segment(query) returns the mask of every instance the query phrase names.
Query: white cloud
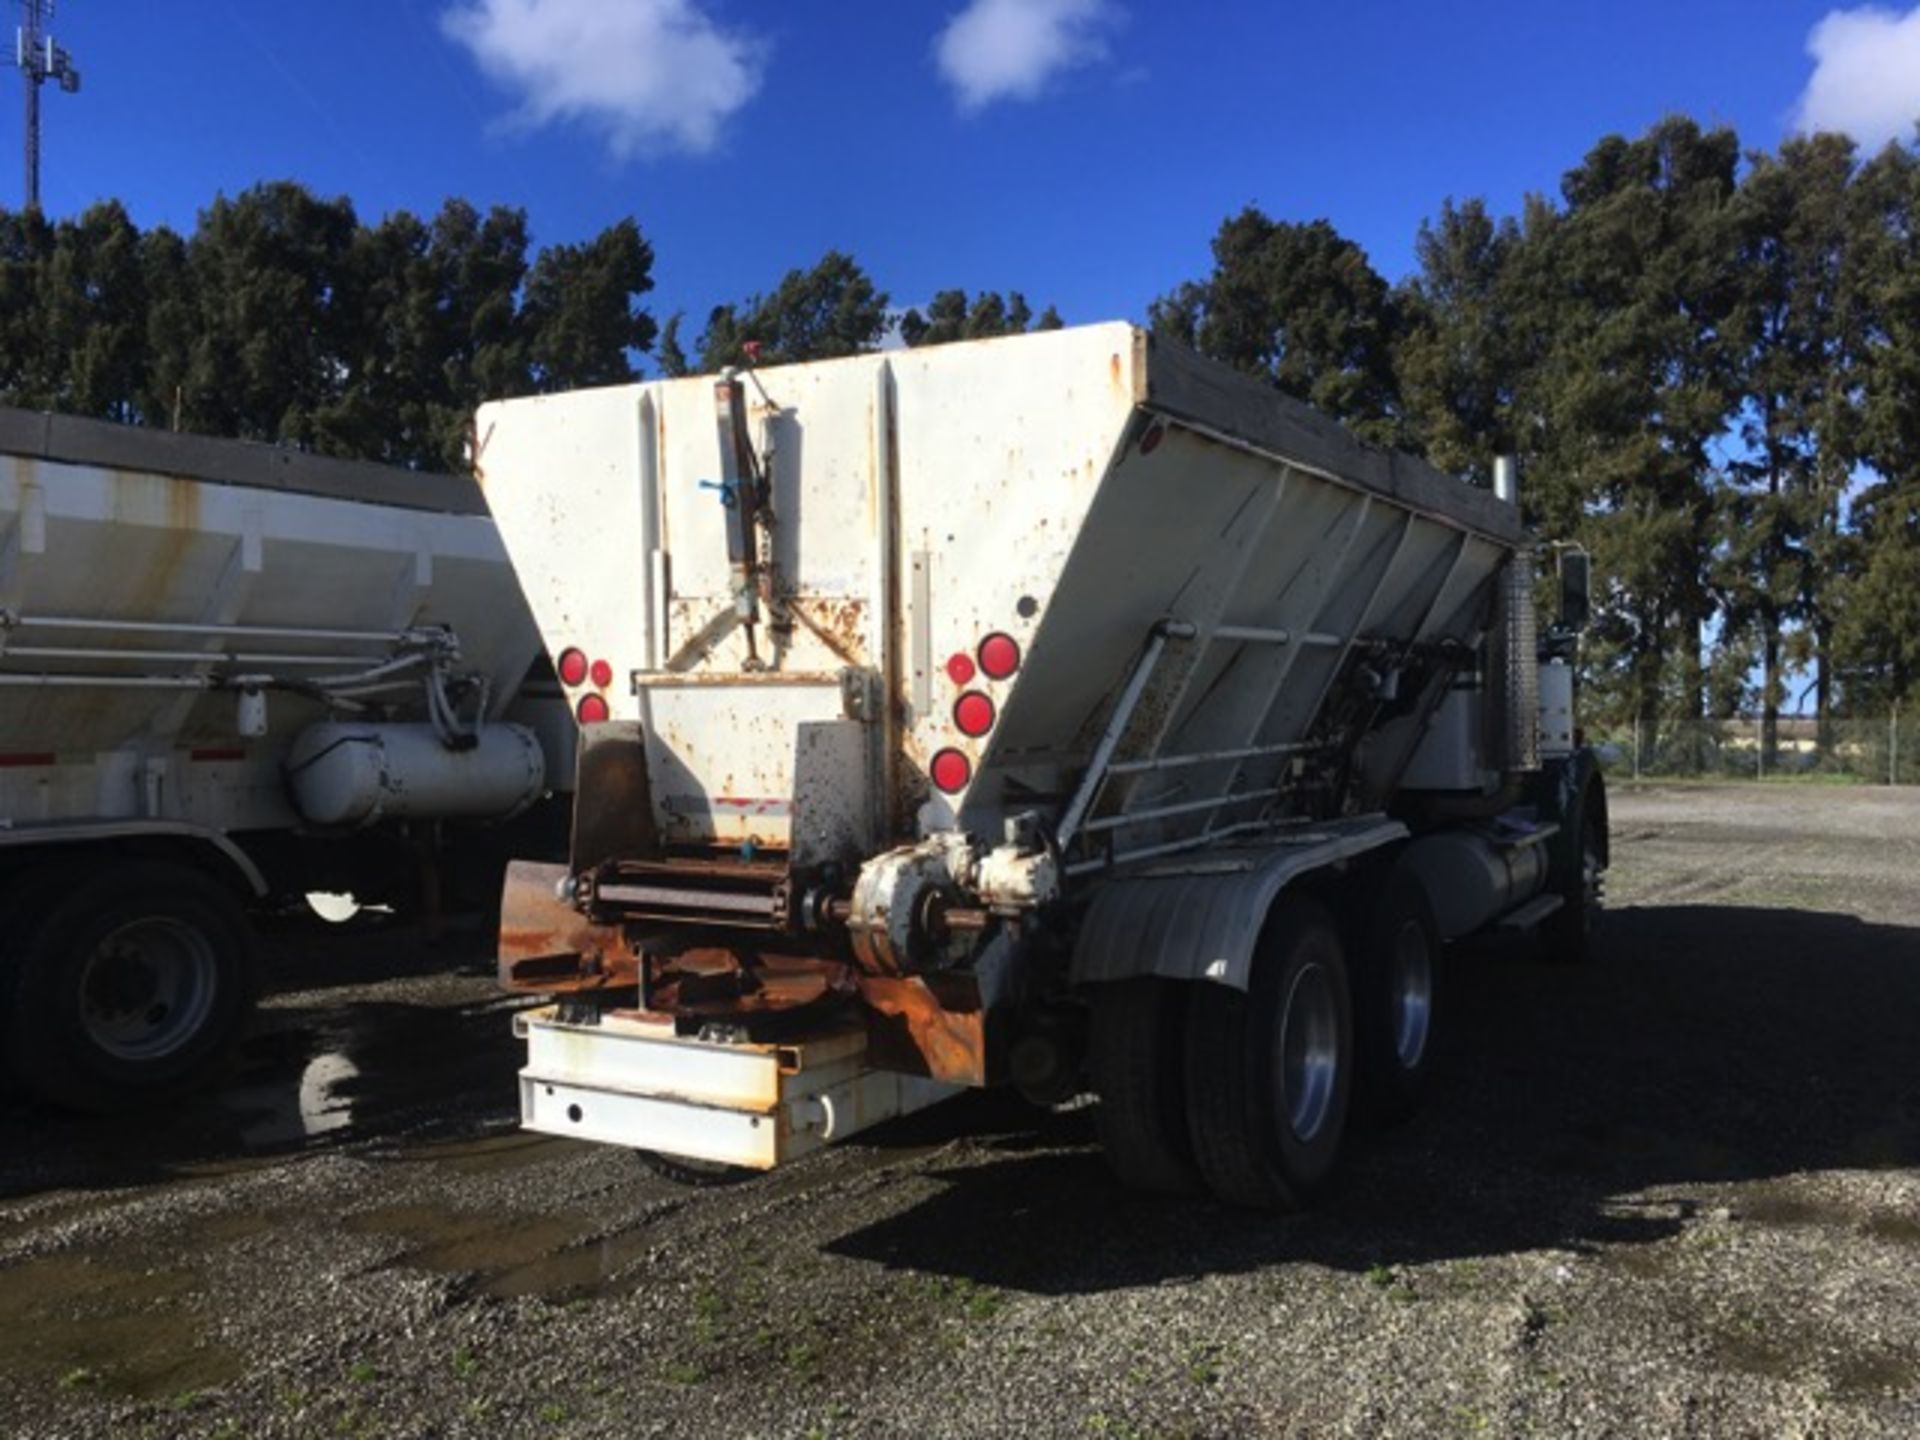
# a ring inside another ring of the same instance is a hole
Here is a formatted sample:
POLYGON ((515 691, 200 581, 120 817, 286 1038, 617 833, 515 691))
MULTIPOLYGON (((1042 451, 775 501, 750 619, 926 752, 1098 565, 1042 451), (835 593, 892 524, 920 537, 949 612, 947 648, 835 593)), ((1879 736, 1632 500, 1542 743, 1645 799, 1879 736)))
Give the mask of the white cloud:
POLYGON ((1111 0, 972 0, 963 11, 951 17, 935 41, 935 57, 942 75, 953 88, 962 110, 974 111, 1000 99, 1034 100, 1057 72, 1106 58, 1104 31, 1119 18, 1111 0))
POLYGON ((723 28, 701 10, 700 0, 459 0, 440 17, 443 32, 468 50, 483 71, 520 98, 514 121, 534 128, 563 120, 583 123, 601 132, 616 159, 670 148, 703 153, 716 145, 724 122, 753 98, 761 86, 767 45, 759 36, 723 28))
POLYGON ((1875 6, 1829 12, 1808 34, 1807 50, 1817 63, 1796 108, 1795 121, 1800 129, 1845 132, 1867 149, 1877 149, 1891 139, 1912 140, 1920 114, 1920 4, 1904 14, 1875 6))

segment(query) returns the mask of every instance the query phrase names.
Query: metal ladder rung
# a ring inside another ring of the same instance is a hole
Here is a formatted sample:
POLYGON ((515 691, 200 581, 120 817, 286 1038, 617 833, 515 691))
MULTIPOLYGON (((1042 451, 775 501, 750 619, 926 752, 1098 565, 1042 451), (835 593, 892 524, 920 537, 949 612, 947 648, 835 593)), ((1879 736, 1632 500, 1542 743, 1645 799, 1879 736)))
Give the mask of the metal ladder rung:
POLYGON ((1139 811, 1107 816, 1088 822, 1080 828, 1083 834, 1116 830, 1130 825, 1243 803, 1248 801, 1273 798, 1283 793, 1279 787, 1230 794, 1210 796, 1197 800, 1155 807, 1139 811))
POLYGON ((1222 625, 1214 628, 1207 636, 1208 643, 1223 641, 1250 643, 1267 643, 1281 645, 1292 643, 1294 639, 1293 633, 1285 628, 1222 625))
POLYGON ((1348 637, 1313 631, 1297 634, 1284 628, 1223 625, 1215 627, 1206 637, 1207 643, 1219 642, 1260 643, 1280 645, 1293 644, 1326 647, 1345 646, 1348 637))
POLYGON ((1306 743, 1288 743, 1264 746, 1251 746, 1164 756, 1110 764, 1107 772, 1109 776, 1146 773, 1211 763, 1219 763, 1292 754, 1311 748, 1306 743))

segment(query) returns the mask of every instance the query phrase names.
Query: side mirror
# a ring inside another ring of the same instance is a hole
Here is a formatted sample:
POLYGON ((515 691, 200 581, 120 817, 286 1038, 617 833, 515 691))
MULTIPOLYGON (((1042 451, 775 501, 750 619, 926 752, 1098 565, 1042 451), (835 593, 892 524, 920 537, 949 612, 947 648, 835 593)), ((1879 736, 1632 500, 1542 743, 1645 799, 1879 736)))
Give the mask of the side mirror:
POLYGON ((1576 632, 1584 630, 1589 621, 1591 610, 1590 577, 1590 557, 1583 549, 1569 548, 1558 551, 1559 602, 1558 607, 1558 624, 1566 630, 1576 632))

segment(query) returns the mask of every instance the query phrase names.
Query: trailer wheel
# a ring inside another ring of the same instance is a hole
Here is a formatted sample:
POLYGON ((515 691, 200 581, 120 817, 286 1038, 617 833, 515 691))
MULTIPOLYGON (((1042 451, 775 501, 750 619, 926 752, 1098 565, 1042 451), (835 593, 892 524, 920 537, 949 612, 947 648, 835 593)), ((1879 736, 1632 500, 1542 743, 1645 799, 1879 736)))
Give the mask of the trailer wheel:
POLYGON ((1338 929, 1325 908, 1309 896, 1283 896, 1269 917, 1254 959, 1250 988, 1244 992, 1217 983, 1196 983, 1190 1000, 1186 1041, 1188 1119, 1198 1166, 1209 1187, 1223 1201, 1257 1207, 1291 1209, 1308 1205, 1331 1177, 1344 1137, 1351 1085, 1353 1029, 1347 971, 1338 929))
POLYGON ((635 1153, 644 1167, 658 1176, 674 1183, 692 1188, 719 1188, 742 1182, 762 1173, 751 1168, 715 1161, 673 1156, 647 1149, 636 1149, 635 1153))
POLYGON ((1604 858, 1604 811, 1593 801, 1593 791, 1589 789, 1578 808, 1577 821, 1580 843, 1577 869, 1563 879, 1558 889, 1564 903, 1540 924, 1539 939, 1546 958, 1564 964, 1584 964, 1596 957, 1595 933, 1602 913, 1604 858))
POLYGON ((1377 1126, 1402 1120, 1419 1107, 1430 1074, 1440 1013, 1443 947, 1433 909, 1424 887, 1413 874, 1397 869, 1383 876, 1383 883, 1356 896, 1367 912, 1356 927, 1361 942, 1352 973, 1355 1053, 1355 1116, 1377 1126))
POLYGON ((1092 988, 1092 1021, 1089 1039, 1089 1069, 1099 1103, 1095 1113, 1097 1134, 1110 1167, 1124 1184, 1167 1194, 1190 1194, 1200 1188, 1187 1131, 1183 1052, 1186 1008, 1183 983, 1154 977, 1134 977, 1092 988))
MULTIPOLYGON (((0 885, 0 1037, 10 1036, 17 1003, 15 992, 19 969, 17 961, 26 928, 33 914, 33 899, 47 884, 47 871, 32 869, 10 875, 0 885)), ((10 1042, 0 1053, 0 1098, 13 1098, 25 1093, 25 1083, 19 1067, 19 1059, 10 1042)))
POLYGON ((66 870, 57 875, 55 892, 23 917, 25 937, 9 960, 6 1036, 17 1074, 46 1099, 63 1106, 97 1113, 131 1109, 173 1097, 205 1079, 218 1068, 242 1033, 254 1001, 255 971, 251 933, 241 905, 230 892, 194 869, 162 862, 134 862, 110 867, 66 870))

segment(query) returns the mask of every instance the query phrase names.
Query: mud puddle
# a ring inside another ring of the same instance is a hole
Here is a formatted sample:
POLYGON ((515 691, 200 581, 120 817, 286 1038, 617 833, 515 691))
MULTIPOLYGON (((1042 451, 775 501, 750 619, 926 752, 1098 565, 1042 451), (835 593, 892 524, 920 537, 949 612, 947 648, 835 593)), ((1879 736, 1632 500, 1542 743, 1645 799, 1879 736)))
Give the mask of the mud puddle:
MULTIPOLYGON (((625 1296, 643 1284, 647 1259, 665 1243, 660 1223, 692 1206, 711 1223, 724 1224, 732 1195, 746 1199, 758 1210, 805 1199, 824 1184, 844 1188, 880 1171, 920 1161, 949 1149, 953 1140, 936 1129, 930 1134, 903 1126, 893 1145, 847 1147, 830 1157, 811 1157, 791 1168, 711 1190, 689 1190, 646 1176, 634 1160, 636 1182, 648 1187, 645 1214, 610 1228, 610 1217, 571 1210, 537 1212, 482 1211, 434 1202, 397 1204, 347 1215, 339 1224, 350 1233, 394 1237, 407 1245, 389 1264, 471 1279, 472 1293, 501 1299, 536 1298, 555 1303, 625 1296)), ((580 1142, 517 1131, 479 1137, 413 1144, 380 1153, 381 1164, 434 1167, 465 1177, 564 1163, 584 1152, 580 1142)))
MULTIPOLYGON (((448 1009, 358 999, 348 1003, 269 1012, 262 1029, 248 1040, 227 1085, 163 1111, 101 1117, 67 1114, 23 1100, 0 1105, 0 1198, 193 1178, 208 1179, 304 1152, 370 1140, 462 1135, 508 1122, 514 1117, 518 1055, 506 1015, 485 1001, 448 1009)), ((490 1157, 473 1161, 480 1169, 494 1163, 490 1157)))
POLYGON ((23 1262, 0 1270, 0 1368, 31 1384, 71 1391, 106 1391, 144 1400, 185 1399, 204 1389, 228 1383, 242 1373, 239 1355, 206 1337, 198 1273, 188 1268, 145 1268, 86 1257, 54 1256, 23 1262))
POLYGON ((1734 1373, 1767 1379, 1811 1382, 1819 1391, 1839 1400, 1862 1400, 1910 1389, 1919 1375, 1912 1357, 1877 1347, 1836 1347, 1827 1335, 1801 1332, 1792 1327, 1764 1326, 1756 1322, 1722 1329, 1710 1335, 1710 1350, 1719 1366, 1734 1373))
POLYGON ((407 1249, 390 1263, 437 1273, 473 1276, 475 1293, 504 1299, 534 1297, 552 1301, 619 1295, 638 1281, 630 1272, 659 1244, 651 1223, 598 1235, 593 1219, 575 1214, 484 1214, 431 1204, 409 1204, 369 1211, 347 1217, 341 1227, 356 1234, 396 1237, 409 1243, 407 1249))
POLYGON ((1906 1213, 1862 1208, 1858 1204, 1816 1200, 1764 1191, 1741 1200, 1734 1210, 1737 1219, 1754 1224, 1783 1229, 1811 1227, 1862 1233, 1881 1240, 1906 1245, 1920 1244, 1920 1218, 1906 1213))
POLYGON ((381 1163, 407 1165, 430 1165, 459 1175, 478 1176, 507 1172, 533 1166, 557 1163, 579 1153, 579 1141, 515 1130, 472 1138, 432 1141, 379 1153, 381 1163))
POLYGON ((643 1277, 638 1268, 660 1242, 650 1226, 612 1233, 496 1273, 482 1286, 484 1292, 498 1298, 537 1297, 549 1300, 616 1297, 637 1289, 643 1277))

